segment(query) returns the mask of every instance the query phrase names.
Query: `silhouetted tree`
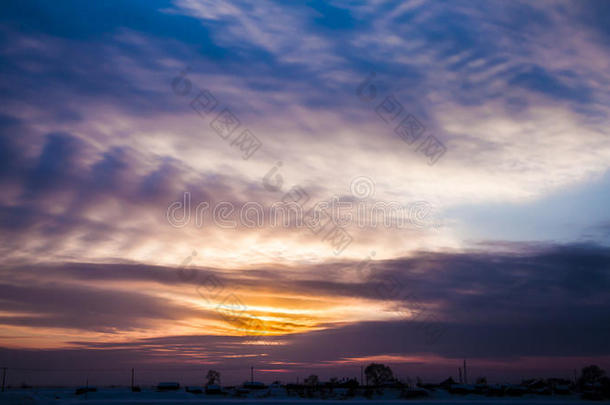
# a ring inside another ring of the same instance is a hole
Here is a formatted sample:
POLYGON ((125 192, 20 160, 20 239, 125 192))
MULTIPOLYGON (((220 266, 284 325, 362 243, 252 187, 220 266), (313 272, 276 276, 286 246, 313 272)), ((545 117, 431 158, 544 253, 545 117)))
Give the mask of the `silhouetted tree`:
POLYGON ((313 387, 318 385, 319 381, 319 379, 317 375, 314 375, 312 374, 304 380, 304 383, 305 385, 313 387))
POLYGON ((366 367, 364 372, 367 380, 373 383, 373 385, 378 386, 387 383, 394 381, 392 370, 389 367, 382 364, 372 363, 366 367))
POLYGON ((478 377, 476 380, 476 384, 479 385, 487 385, 487 381, 486 377, 478 377))
POLYGON ((596 365, 589 365, 591 366, 584 367, 581 372, 581 375, 579 379, 579 385, 587 383, 595 383, 600 381, 605 375, 605 371, 596 365))
POLYGON ((334 389, 338 384, 339 381, 337 377, 333 377, 329 379, 329 381, 330 393, 332 394, 334 389))
POLYGON ((581 374, 577 382, 578 387, 582 393, 582 399, 595 400, 600 400, 604 398, 610 398, 610 378, 607 377, 605 371, 596 365, 591 365, 582 369, 581 374))
POLYGON ((600 381, 600 382, 602 386, 602 392, 604 396, 606 399, 610 398, 610 378, 608 377, 602 377, 600 381))
POLYGON ((206 376, 207 381, 207 385, 220 384, 220 374, 218 371, 214 370, 209 370, 206 376))
POLYGON ((356 378, 351 378, 341 383, 341 386, 347 388, 354 389, 358 388, 360 384, 356 378))
POLYGON ((312 397, 314 395, 314 391, 316 391, 319 383, 319 379, 317 375, 312 375, 311 375, 304 380, 304 384, 307 388, 306 389, 306 394, 308 397, 312 397))

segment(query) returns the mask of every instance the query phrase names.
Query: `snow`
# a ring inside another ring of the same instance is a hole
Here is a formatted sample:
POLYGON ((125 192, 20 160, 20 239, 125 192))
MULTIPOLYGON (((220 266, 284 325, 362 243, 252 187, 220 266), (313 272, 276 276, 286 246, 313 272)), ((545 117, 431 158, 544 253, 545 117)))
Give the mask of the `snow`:
POLYGON ((500 398, 493 398, 477 395, 454 396, 442 391, 434 392, 431 399, 402 400, 388 399, 391 395, 384 395, 385 399, 374 399, 370 400, 360 397, 342 400, 305 399, 297 397, 289 397, 282 395, 260 398, 247 397, 242 399, 215 395, 197 394, 188 393, 183 390, 170 392, 157 392, 153 389, 144 389, 140 392, 132 392, 127 388, 103 388, 98 391, 76 396, 73 389, 12 389, 0 394, 0 404, 13 405, 57 405, 78 404, 141 405, 170 404, 175 405, 188 404, 231 405, 261 405, 270 403, 275 405, 294 404, 304 405, 341 404, 361 404, 374 405, 404 403, 409 404, 448 405, 465 405, 475 403, 479 405, 507 405, 511 404, 528 405, 570 405, 589 402, 580 400, 577 395, 542 397, 531 395, 515 398, 504 397, 500 398))

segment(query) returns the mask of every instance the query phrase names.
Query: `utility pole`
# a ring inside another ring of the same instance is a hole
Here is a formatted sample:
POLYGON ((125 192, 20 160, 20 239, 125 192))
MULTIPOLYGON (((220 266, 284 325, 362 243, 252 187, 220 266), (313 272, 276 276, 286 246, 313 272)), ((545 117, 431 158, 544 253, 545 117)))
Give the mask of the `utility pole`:
POLYGON ((2 392, 5 392, 5 388, 6 372, 7 368, 5 366, 3 369, 2 387, 2 392))
POLYGON ((361 365, 360 382, 361 387, 363 384, 363 365, 361 365))
POLYGON ((251 380, 252 384, 254 381, 254 377, 253 372, 254 368, 255 367, 251 366, 251 380))
POLYGON ((576 369, 572 370, 574 371, 574 383, 577 384, 578 380, 577 374, 577 370, 576 369))
POLYGON ((464 378, 464 383, 467 384, 468 384, 467 375, 467 369, 466 360, 465 358, 463 362, 464 378))
POLYGON ((134 368, 132 368, 131 371, 131 389, 133 392, 134 386, 134 368))

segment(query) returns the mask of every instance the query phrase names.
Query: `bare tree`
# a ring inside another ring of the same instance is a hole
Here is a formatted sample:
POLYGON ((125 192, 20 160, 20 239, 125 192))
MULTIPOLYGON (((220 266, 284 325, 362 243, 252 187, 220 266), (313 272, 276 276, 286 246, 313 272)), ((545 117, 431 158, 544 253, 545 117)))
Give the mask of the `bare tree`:
POLYGON ((207 381, 207 385, 221 384, 220 383, 220 374, 218 371, 214 370, 209 370, 206 376, 207 381))
POLYGON ((605 371, 596 365, 590 365, 582 369, 580 378, 578 380, 578 384, 581 390, 586 384, 593 384, 601 381, 605 375, 605 371))

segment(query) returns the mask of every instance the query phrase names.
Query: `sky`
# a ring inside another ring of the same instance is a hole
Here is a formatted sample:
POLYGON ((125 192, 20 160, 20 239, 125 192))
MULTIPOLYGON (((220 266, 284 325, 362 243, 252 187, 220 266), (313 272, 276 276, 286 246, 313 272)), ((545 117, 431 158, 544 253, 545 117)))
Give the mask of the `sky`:
POLYGON ((455 374, 463 358, 468 359, 472 374, 497 381, 539 376, 573 377, 575 370, 593 363, 610 369, 610 129, 610 3, 603 0, 485 1, 223 1, 209 0, 57 2, 8 0, 0 14, 0 256, 0 366, 9 367, 9 382, 80 384, 84 373, 99 383, 126 383, 133 366, 143 384, 165 379, 201 382, 206 369, 219 369, 226 384, 246 380, 253 365, 260 380, 289 382, 310 375, 359 377, 360 367, 374 361, 388 363, 399 376, 437 381, 455 374))

